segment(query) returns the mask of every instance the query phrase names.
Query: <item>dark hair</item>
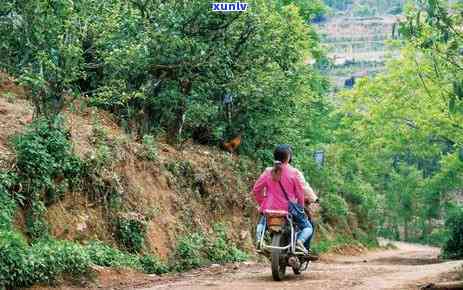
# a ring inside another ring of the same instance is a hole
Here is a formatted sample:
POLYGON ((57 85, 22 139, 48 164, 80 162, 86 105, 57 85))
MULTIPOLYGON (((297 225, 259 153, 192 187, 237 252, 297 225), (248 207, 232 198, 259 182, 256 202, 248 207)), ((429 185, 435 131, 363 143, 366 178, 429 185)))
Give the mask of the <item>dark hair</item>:
POLYGON ((272 176, 273 180, 278 181, 281 177, 282 166, 284 162, 291 162, 292 158, 292 153, 291 146, 287 144, 283 144, 277 146, 274 151, 274 165, 272 171, 272 176))

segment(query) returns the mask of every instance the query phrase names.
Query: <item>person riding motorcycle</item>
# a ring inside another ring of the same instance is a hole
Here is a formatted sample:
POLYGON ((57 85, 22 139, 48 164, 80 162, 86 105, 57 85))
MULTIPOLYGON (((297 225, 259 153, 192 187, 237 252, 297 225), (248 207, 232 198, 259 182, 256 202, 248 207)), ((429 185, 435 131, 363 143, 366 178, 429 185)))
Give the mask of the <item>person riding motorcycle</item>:
POLYGON ((303 210, 305 202, 312 203, 318 202, 318 198, 311 187, 306 181, 302 173, 297 169, 291 166, 292 156, 292 151, 290 145, 285 144, 278 145, 274 151, 274 166, 268 168, 260 175, 253 188, 252 192, 256 201, 259 206, 259 212, 262 214, 256 231, 256 237, 258 242, 260 240, 266 221, 265 213, 289 213, 300 230, 297 239, 296 245, 299 250, 308 253, 309 244, 314 230, 312 224, 303 210), (290 202, 296 205, 297 206, 290 206, 290 202))

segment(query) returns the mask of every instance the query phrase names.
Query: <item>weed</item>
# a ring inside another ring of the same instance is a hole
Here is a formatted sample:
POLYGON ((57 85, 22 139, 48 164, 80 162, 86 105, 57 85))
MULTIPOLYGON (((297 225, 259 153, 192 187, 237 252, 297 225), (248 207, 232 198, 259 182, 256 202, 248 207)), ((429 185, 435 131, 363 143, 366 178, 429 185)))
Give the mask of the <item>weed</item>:
POLYGON ((183 271, 188 270, 202 266, 206 263, 203 252, 205 247, 206 240, 203 234, 199 233, 192 233, 184 236, 180 238, 175 251, 175 262, 173 268, 177 271, 183 271))
POLYGON ((62 275, 67 274, 76 278, 89 273, 91 262, 90 257, 87 252, 83 250, 82 246, 68 241, 56 241, 48 239, 42 240, 29 246, 18 232, 10 231, 4 231, 0 230, 0 288, 13 288, 28 287, 37 283, 44 283, 51 284, 58 280, 62 275))
POLYGON ((144 135, 142 140, 143 150, 140 154, 140 158, 150 161, 154 161, 157 159, 158 155, 154 137, 151 135, 144 135))
POLYGON ((144 272, 150 274, 160 274, 167 273, 169 270, 168 266, 163 263, 156 257, 149 255, 145 255, 141 257, 140 257, 139 261, 144 272))
POLYGON ((28 252, 30 259, 29 265, 32 275, 31 279, 36 283, 45 283, 50 284, 57 280, 62 274, 68 274, 76 278, 87 274, 90 270, 91 261, 87 252, 83 250, 81 246, 72 242, 66 241, 42 240, 31 246, 28 252))
POLYGON ((215 238, 209 246, 207 252, 208 259, 212 262, 221 263, 233 262, 244 261, 248 258, 247 254, 242 251, 235 246, 229 239, 226 232, 226 227, 222 224, 215 224, 214 227, 215 238))
MULTIPOLYGON (((0 185, 0 230, 7 230, 11 229, 11 225, 16 209, 16 204, 12 197, 10 195, 5 187, 1 184, 0 185)), ((0 177, 2 177, 1 173, 0 177)))
POLYGON ((449 214, 446 220, 445 224, 449 235, 447 240, 443 248, 443 253, 446 258, 456 259, 463 257, 463 226, 462 228, 463 220, 463 207, 455 207, 449 214))
POLYGON ((16 95, 14 93, 10 92, 5 92, 4 91, 3 96, 9 104, 10 103, 14 103, 16 98, 16 95))
POLYGON ((69 141, 69 133, 63 128, 63 120, 60 115, 50 120, 46 119, 38 119, 31 124, 24 133, 15 137, 13 141, 13 145, 17 155, 16 164, 17 169, 15 183, 20 185, 21 190, 16 195, 17 200, 23 205, 28 207, 27 223, 28 231, 32 238, 41 237, 43 233, 47 232, 43 217, 46 210, 45 205, 51 204, 61 197, 67 188, 72 188, 79 182, 82 167, 81 162, 77 157, 72 154, 71 145, 69 141))
POLYGON ((213 227, 214 231, 212 237, 207 237, 201 232, 192 233, 181 237, 178 243, 175 254, 175 261, 173 268, 178 271, 183 271, 199 267, 211 262, 214 263, 222 263, 243 261, 247 259, 249 255, 237 248, 235 244, 228 238, 226 227, 222 224, 215 224, 213 227))
POLYGON ((99 241, 92 241, 84 246, 85 251, 89 254, 92 262, 96 265, 107 267, 114 267, 118 268, 123 267, 128 267, 132 268, 141 269, 141 265, 140 264, 137 256, 133 255, 127 254, 119 250, 113 248, 99 241))
POLYGON ((47 237, 49 233, 49 229, 48 225, 45 221, 44 216, 45 218, 46 208, 43 202, 39 200, 35 199, 30 207, 27 211, 26 220, 26 230, 29 236, 34 240, 47 237))
POLYGON ((29 285, 31 270, 26 267, 27 259, 28 261, 27 245, 24 239, 16 232, 0 229, 0 289, 25 286, 29 285))
POLYGON ((146 255, 139 257, 135 255, 125 253, 117 249, 110 247, 110 246, 98 241, 91 241, 83 248, 88 254, 93 264, 108 267, 116 267, 114 268, 129 267, 151 274, 160 274, 168 272, 169 268, 156 257, 151 255, 146 255))
POLYGON ((135 253, 140 252, 143 246, 146 232, 147 229, 146 222, 142 219, 138 217, 118 217, 116 224, 116 239, 129 251, 135 253))

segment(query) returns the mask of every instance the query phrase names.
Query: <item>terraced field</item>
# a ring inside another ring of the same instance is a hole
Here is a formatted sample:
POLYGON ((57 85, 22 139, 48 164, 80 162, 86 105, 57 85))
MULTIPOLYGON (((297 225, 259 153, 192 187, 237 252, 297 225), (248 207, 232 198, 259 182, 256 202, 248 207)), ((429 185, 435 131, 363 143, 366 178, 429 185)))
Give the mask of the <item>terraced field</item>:
POLYGON ((326 46, 331 64, 323 69, 329 77, 337 89, 345 86, 347 80, 354 78, 373 75, 384 70, 385 61, 390 57, 394 57, 398 55, 398 49, 388 45, 388 41, 393 40, 395 27, 400 20, 400 16, 360 17, 335 16, 320 24, 319 31, 322 36, 324 46, 326 46))

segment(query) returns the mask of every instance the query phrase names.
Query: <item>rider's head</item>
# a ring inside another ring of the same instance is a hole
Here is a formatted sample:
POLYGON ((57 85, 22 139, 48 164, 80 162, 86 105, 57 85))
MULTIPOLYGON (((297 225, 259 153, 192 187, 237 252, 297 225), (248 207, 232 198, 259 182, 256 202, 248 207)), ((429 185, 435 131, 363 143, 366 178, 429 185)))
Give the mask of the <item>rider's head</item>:
POLYGON ((277 146, 274 151, 274 166, 272 170, 272 176, 275 181, 276 181, 280 180, 282 169, 282 165, 286 163, 290 163, 292 160, 292 153, 291 146, 287 144, 283 144, 277 146))
POLYGON ((291 163, 292 159, 292 150, 290 145, 286 144, 281 144, 276 147, 274 151, 274 160, 277 161, 284 163, 286 162, 291 163))

